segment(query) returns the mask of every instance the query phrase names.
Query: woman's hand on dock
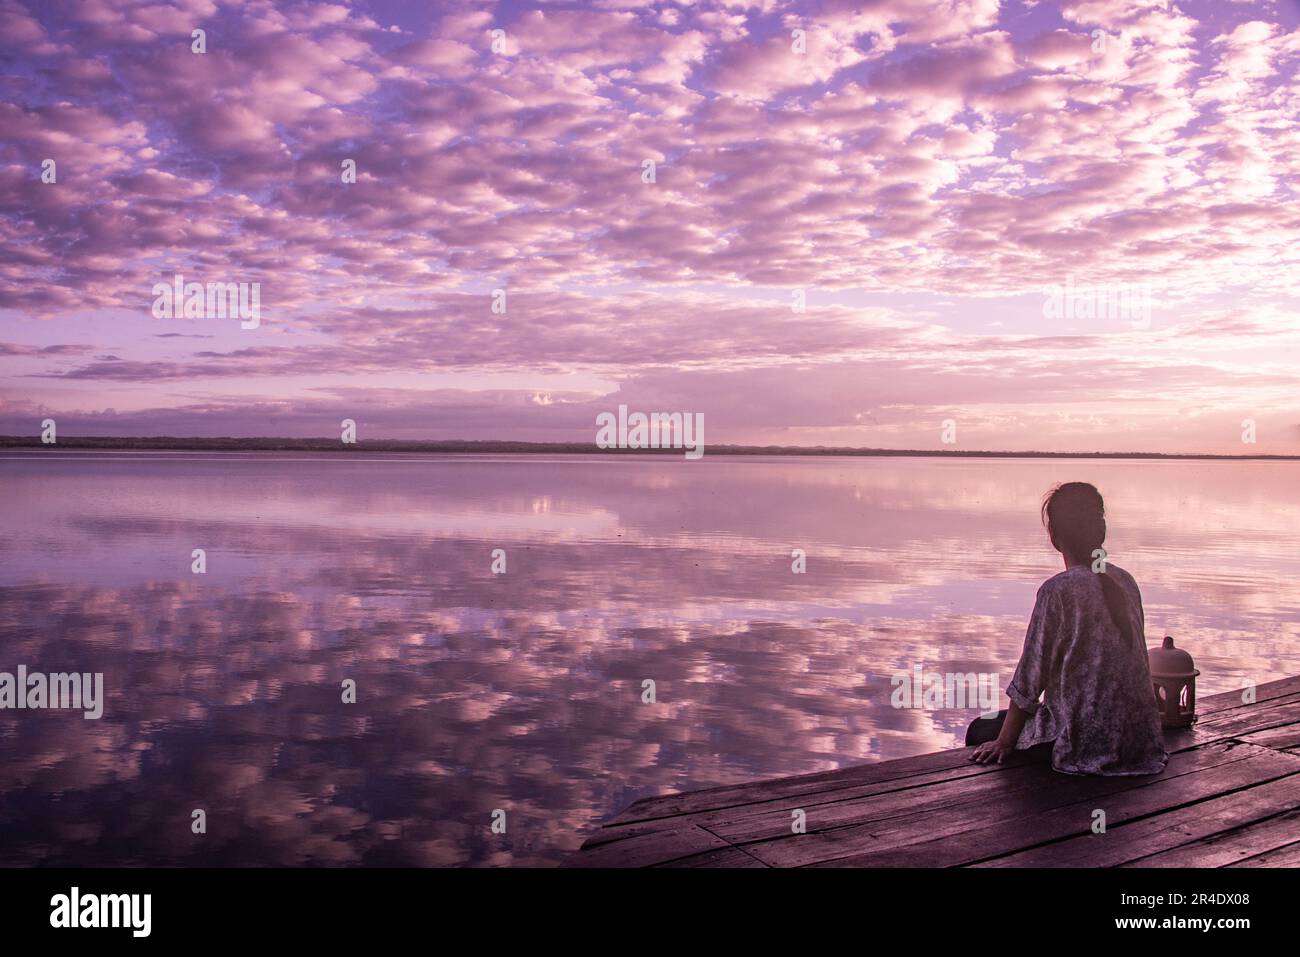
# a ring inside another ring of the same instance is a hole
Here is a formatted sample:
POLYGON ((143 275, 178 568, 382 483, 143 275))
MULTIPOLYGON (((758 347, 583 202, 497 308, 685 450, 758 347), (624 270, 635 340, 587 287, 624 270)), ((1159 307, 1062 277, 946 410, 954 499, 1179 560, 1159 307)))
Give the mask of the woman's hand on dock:
POLYGON ((992 762, 1003 763, 1004 758, 1014 751, 1014 747, 1008 747, 995 740, 983 743, 977 746, 969 760, 983 764, 992 762))

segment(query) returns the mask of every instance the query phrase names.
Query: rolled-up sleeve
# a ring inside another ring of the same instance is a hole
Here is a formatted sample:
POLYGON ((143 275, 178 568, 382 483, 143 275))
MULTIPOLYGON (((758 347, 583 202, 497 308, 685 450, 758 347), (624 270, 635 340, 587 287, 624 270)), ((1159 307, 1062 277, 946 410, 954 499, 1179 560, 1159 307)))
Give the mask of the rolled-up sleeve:
POLYGON ((1060 619, 1058 598, 1052 590, 1040 587, 1031 617, 1019 663, 1007 688, 1008 697, 1023 711, 1032 715, 1038 710, 1039 700, 1049 681, 1054 646, 1058 639, 1060 619))

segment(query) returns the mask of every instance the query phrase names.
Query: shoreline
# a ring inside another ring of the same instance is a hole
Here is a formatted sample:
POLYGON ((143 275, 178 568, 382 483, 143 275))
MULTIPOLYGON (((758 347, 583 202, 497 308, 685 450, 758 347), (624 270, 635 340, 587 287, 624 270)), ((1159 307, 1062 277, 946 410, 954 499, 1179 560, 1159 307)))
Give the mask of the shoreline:
MULTIPOLYGON (((39 436, 0 436, 0 451, 31 449, 86 451, 163 451, 322 452, 349 454, 360 452, 465 454, 540 454, 621 456, 632 455, 664 455, 681 458, 681 448, 640 449, 600 448, 593 443, 527 442, 492 440, 361 440, 344 446, 338 439, 212 437, 62 437, 54 444, 43 444, 39 436)), ((705 456, 866 457, 1066 459, 1274 461, 1300 461, 1300 454, 1257 454, 1121 452, 1106 451, 1051 452, 1047 451, 887 449, 844 447, 714 445, 705 448, 705 456)))

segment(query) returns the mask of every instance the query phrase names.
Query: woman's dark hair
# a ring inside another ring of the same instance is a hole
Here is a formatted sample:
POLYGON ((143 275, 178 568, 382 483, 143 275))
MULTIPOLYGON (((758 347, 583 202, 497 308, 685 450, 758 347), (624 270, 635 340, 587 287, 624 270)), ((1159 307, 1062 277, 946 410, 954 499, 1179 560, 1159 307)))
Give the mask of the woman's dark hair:
MULTIPOLYGON (((1101 548, 1106 536, 1106 523, 1103 497, 1094 485, 1082 482, 1069 482, 1057 486, 1045 497, 1042 508, 1042 518, 1054 545, 1063 555, 1077 563, 1091 566, 1094 550, 1101 548)), ((1135 640, 1131 605, 1121 585, 1106 572, 1104 562, 1099 573, 1106 603, 1112 619, 1126 641, 1131 643, 1135 640)))

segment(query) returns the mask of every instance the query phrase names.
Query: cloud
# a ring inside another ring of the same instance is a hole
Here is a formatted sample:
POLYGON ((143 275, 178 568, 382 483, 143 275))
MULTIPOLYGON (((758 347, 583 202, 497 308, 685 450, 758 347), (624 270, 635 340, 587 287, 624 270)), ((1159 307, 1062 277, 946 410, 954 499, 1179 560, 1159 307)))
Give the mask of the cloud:
MULTIPOLYGON (((217 403, 260 393, 288 406, 314 403, 313 377, 378 395, 430 376, 458 376, 487 392, 504 369, 534 377, 522 394, 571 378, 628 386, 652 367, 672 367, 685 379, 740 375, 746 387, 800 396, 809 363, 830 367, 893 351, 895 385, 910 350, 942 347, 967 363, 928 376, 934 408, 972 373, 995 395, 1009 350, 981 337, 991 321, 1031 343, 1081 404, 1092 374, 1060 337, 1079 336, 1090 362, 1141 363, 1153 384, 1176 367, 1196 368, 1241 405, 1273 400, 1271 388, 1206 366, 1188 340, 1136 350, 1113 329, 1050 329, 1026 300, 1054 281, 1153 283, 1176 308, 1157 329, 1247 310, 1260 322, 1280 322, 1297 297, 1295 185, 1300 149, 1291 131, 1300 40, 1295 19, 1234 5, 1210 18, 1200 7, 1087 0, 1020 16, 992 0, 791 3, 549 4, 522 10, 447 5, 431 21, 371 5, 90 2, 39 6, 2 0, 16 83, 0 108, 0 243, 0 310, 23 326, 7 338, 37 351, 4 353, 7 375, 48 409, 166 408, 180 382, 199 381, 217 403), (232 323, 163 331, 149 318, 150 288, 178 272, 199 281, 260 283, 264 317, 252 345, 232 323), (72 340, 95 342, 89 355, 38 351, 72 340), (797 315, 787 308, 797 288, 824 308, 797 315), (190 52, 192 25, 208 30, 208 53, 190 52), (508 289, 510 311, 492 313, 488 293, 508 289), (57 161, 57 183, 41 183, 41 162, 57 161), (493 51, 491 29, 505 30, 505 51, 493 51), (792 31, 804 30, 806 52, 792 50, 792 31), (357 182, 341 181, 350 158, 357 182)), ((1261 362, 1260 381, 1271 381, 1270 357, 1243 351, 1234 369, 1261 362)), ((567 435, 564 402, 537 410, 567 435)), ((765 419, 735 415, 736 430, 758 436, 765 419)))

